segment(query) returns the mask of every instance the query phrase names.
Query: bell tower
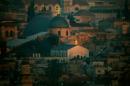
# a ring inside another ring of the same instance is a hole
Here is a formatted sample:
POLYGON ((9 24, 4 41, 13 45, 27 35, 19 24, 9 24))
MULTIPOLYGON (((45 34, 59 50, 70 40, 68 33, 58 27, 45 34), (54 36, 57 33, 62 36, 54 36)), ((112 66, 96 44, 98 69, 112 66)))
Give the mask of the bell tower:
POLYGON ((68 13, 70 12, 72 7, 73 1, 74 0, 60 0, 61 12, 61 14, 68 13))
POLYGON ((28 8, 28 17, 27 21, 29 22, 35 15, 35 7, 34 9, 35 4, 35 0, 31 0, 30 5, 28 8))

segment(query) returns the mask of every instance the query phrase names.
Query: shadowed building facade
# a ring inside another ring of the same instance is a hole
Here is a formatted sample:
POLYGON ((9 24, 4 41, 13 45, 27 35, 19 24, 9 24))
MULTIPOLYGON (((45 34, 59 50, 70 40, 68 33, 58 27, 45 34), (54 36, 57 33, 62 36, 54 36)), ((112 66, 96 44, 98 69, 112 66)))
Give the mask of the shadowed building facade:
POLYGON ((3 21, 2 23, 1 21, 0 28, 0 34, 1 32, 0 37, 6 40, 10 39, 14 39, 18 37, 18 28, 15 22, 11 21, 3 21))
POLYGON ((56 57, 67 57, 67 59, 72 59, 76 57, 80 57, 78 58, 85 57, 89 57, 89 50, 88 49, 78 45, 74 45, 64 44, 63 45, 59 45, 51 49, 51 56, 56 57))
POLYGON ((65 39, 68 39, 71 35, 71 30, 69 24, 65 18, 61 16, 57 16, 53 18, 50 22, 50 28, 49 32, 56 35, 60 37, 61 41, 65 41, 65 39))

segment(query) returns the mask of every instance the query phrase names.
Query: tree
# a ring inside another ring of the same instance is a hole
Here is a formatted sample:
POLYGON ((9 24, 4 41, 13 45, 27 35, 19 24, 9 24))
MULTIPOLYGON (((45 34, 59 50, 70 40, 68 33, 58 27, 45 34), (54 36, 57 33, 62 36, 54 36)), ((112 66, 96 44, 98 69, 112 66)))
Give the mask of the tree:
POLYGON ((11 3, 9 1, 11 0, 0 0, 0 12, 7 11, 8 10, 7 6, 11 3))
POLYGON ((72 13, 68 15, 68 17, 70 24, 75 24, 76 23, 76 19, 73 15, 73 13, 72 13))
POLYGON ((24 5, 22 0, 0 0, 0 11, 5 12, 9 10, 9 9, 13 10, 11 9, 15 10, 13 9, 18 10, 20 9, 18 8, 24 8, 24 5))
POLYGON ((46 73, 50 81, 49 86, 58 86, 59 78, 61 76, 63 67, 62 63, 61 63, 57 60, 53 60, 49 62, 48 67, 46 73))

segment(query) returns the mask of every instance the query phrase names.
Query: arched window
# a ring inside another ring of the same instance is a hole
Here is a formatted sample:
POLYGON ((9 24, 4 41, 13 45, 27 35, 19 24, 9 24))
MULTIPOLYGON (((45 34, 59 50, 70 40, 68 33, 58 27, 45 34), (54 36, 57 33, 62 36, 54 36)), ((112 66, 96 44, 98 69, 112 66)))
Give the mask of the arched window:
POLYGON ((6 37, 9 37, 9 31, 6 31, 5 34, 6 37))
POLYGON ((69 34, 68 29, 66 32, 66 36, 70 35, 69 34))
POLYGON ((10 37, 13 37, 14 36, 14 32, 12 31, 10 31, 10 37))
POLYGON ((75 11, 78 11, 80 9, 77 7, 75 7, 75 11))
POLYGON ((57 6, 54 8, 57 10, 59 10, 59 7, 57 6))
POLYGON ((58 31, 58 36, 61 36, 61 31, 58 31))
POLYGON ((49 11, 53 10, 52 9, 51 5, 50 7, 49 5, 49 11))

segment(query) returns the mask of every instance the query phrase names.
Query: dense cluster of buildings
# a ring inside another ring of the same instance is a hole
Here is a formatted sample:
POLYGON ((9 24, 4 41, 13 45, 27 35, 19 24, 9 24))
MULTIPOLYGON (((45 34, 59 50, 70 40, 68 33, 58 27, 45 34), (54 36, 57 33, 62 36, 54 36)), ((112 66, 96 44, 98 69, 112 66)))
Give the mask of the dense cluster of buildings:
MULTIPOLYGON (((117 0, 54 0, 28 0, 18 1, 12 0, 18 5, 14 6, 12 5, 15 3, 7 5, 8 9, 4 9, 0 13, 0 59, 0 86, 6 86, 10 85, 12 86, 16 85, 29 86, 66 86, 120 86, 128 86, 130 78, 130 53, 129 55, 130 47, 130 19, 129 17, 130 9, 128 0, 124 1, 122 6, 118 5, 121 3, 117 3, 117 0)), ((4 7, 1 3, 0 8, 4 7)))

